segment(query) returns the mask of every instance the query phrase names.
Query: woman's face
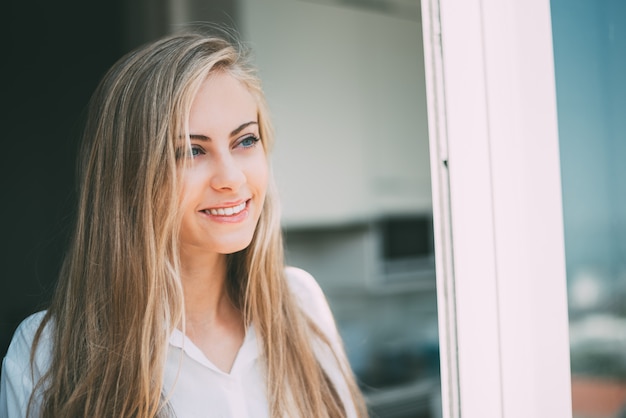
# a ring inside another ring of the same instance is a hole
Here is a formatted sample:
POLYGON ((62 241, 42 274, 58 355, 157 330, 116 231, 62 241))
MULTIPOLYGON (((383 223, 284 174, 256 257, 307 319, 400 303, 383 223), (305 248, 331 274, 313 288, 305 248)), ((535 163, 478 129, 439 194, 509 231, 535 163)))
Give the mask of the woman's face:
POLYGON ((256 101, 244 85, 225 72, 217 72, 210 75, 202 84, 193 102, 189 119, 189 132, 192 146, 188 156, 191 160, 183 175, 183 193, 182 197, 183 213, 180 238, 182 250, 189 254, 208 252, 226 254, 242 250, 250 244, 263 207, 268 181, 268 166, 263 144, 259 135, 256 101))

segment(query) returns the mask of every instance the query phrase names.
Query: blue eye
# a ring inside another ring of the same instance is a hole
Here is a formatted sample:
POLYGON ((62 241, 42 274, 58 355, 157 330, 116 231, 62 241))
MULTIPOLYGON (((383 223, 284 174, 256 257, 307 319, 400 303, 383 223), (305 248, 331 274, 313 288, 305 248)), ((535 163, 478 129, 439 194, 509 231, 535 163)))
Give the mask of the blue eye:
POLYGON ((260 139, 257 137, 253 135, 249 135, 242 139, 239 143, 239 145, 245 148, 249 148, 254 146, 260 139))
POLYGON ((190 150, 189 152, 191 157, 196 157, 205 153, 203 149, 199 147, 195 146, 192 145, 190 150))

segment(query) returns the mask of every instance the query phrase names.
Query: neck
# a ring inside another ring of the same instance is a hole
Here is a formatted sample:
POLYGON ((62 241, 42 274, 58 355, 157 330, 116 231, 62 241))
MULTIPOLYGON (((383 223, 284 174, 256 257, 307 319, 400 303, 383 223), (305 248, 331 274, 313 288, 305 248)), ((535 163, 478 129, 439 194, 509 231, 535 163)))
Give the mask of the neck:
POLYGON ((185 326, 181 327, 184 332, 215 366, 228 373, 232 368, 237 354, 244 340, 245 330, 241 313, 232 303, 228 294, 226 280, 226 256, 221 254, 199 251, 187 251, 183 248, 181 252, 181 267, 183 291, 185 300, 185 326))
POLYGON ((182 282, 185 302, 185 317, 188 325, 207 325, 231 316, 235 308, 229 297, 226 284, 226 255, 216 253, 197 255, 183 249, 181 256, 182 282))

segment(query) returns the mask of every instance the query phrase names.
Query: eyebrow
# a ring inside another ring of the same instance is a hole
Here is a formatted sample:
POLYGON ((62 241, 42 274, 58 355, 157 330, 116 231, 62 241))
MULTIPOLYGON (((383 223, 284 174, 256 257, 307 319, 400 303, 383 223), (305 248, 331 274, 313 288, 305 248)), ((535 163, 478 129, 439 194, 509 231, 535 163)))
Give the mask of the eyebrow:
MULTIPOLYGON (((243 130, 247 127, 251 125, 258 125, 258 122, 254 121, 250 121, 242 124, 230 133, 230 137, 236 136, 237 135, 243 130)), ((192 134, 189 136, 191 140, 192 139, 204 141, 209 141, 212 139, 209 137, 204 135, 198 134, 192 134)))

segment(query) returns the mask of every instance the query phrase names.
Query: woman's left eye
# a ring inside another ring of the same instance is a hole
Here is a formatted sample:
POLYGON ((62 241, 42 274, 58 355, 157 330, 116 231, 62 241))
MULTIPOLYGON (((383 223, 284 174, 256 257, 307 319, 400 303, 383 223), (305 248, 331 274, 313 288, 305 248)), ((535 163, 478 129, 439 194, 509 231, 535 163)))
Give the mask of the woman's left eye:
POLYGON ((254 146, 260 139, 254 135, 250 135, 245 137, 238 143, 238 146, 240 146, 244 148, 249 148, 254 146))

